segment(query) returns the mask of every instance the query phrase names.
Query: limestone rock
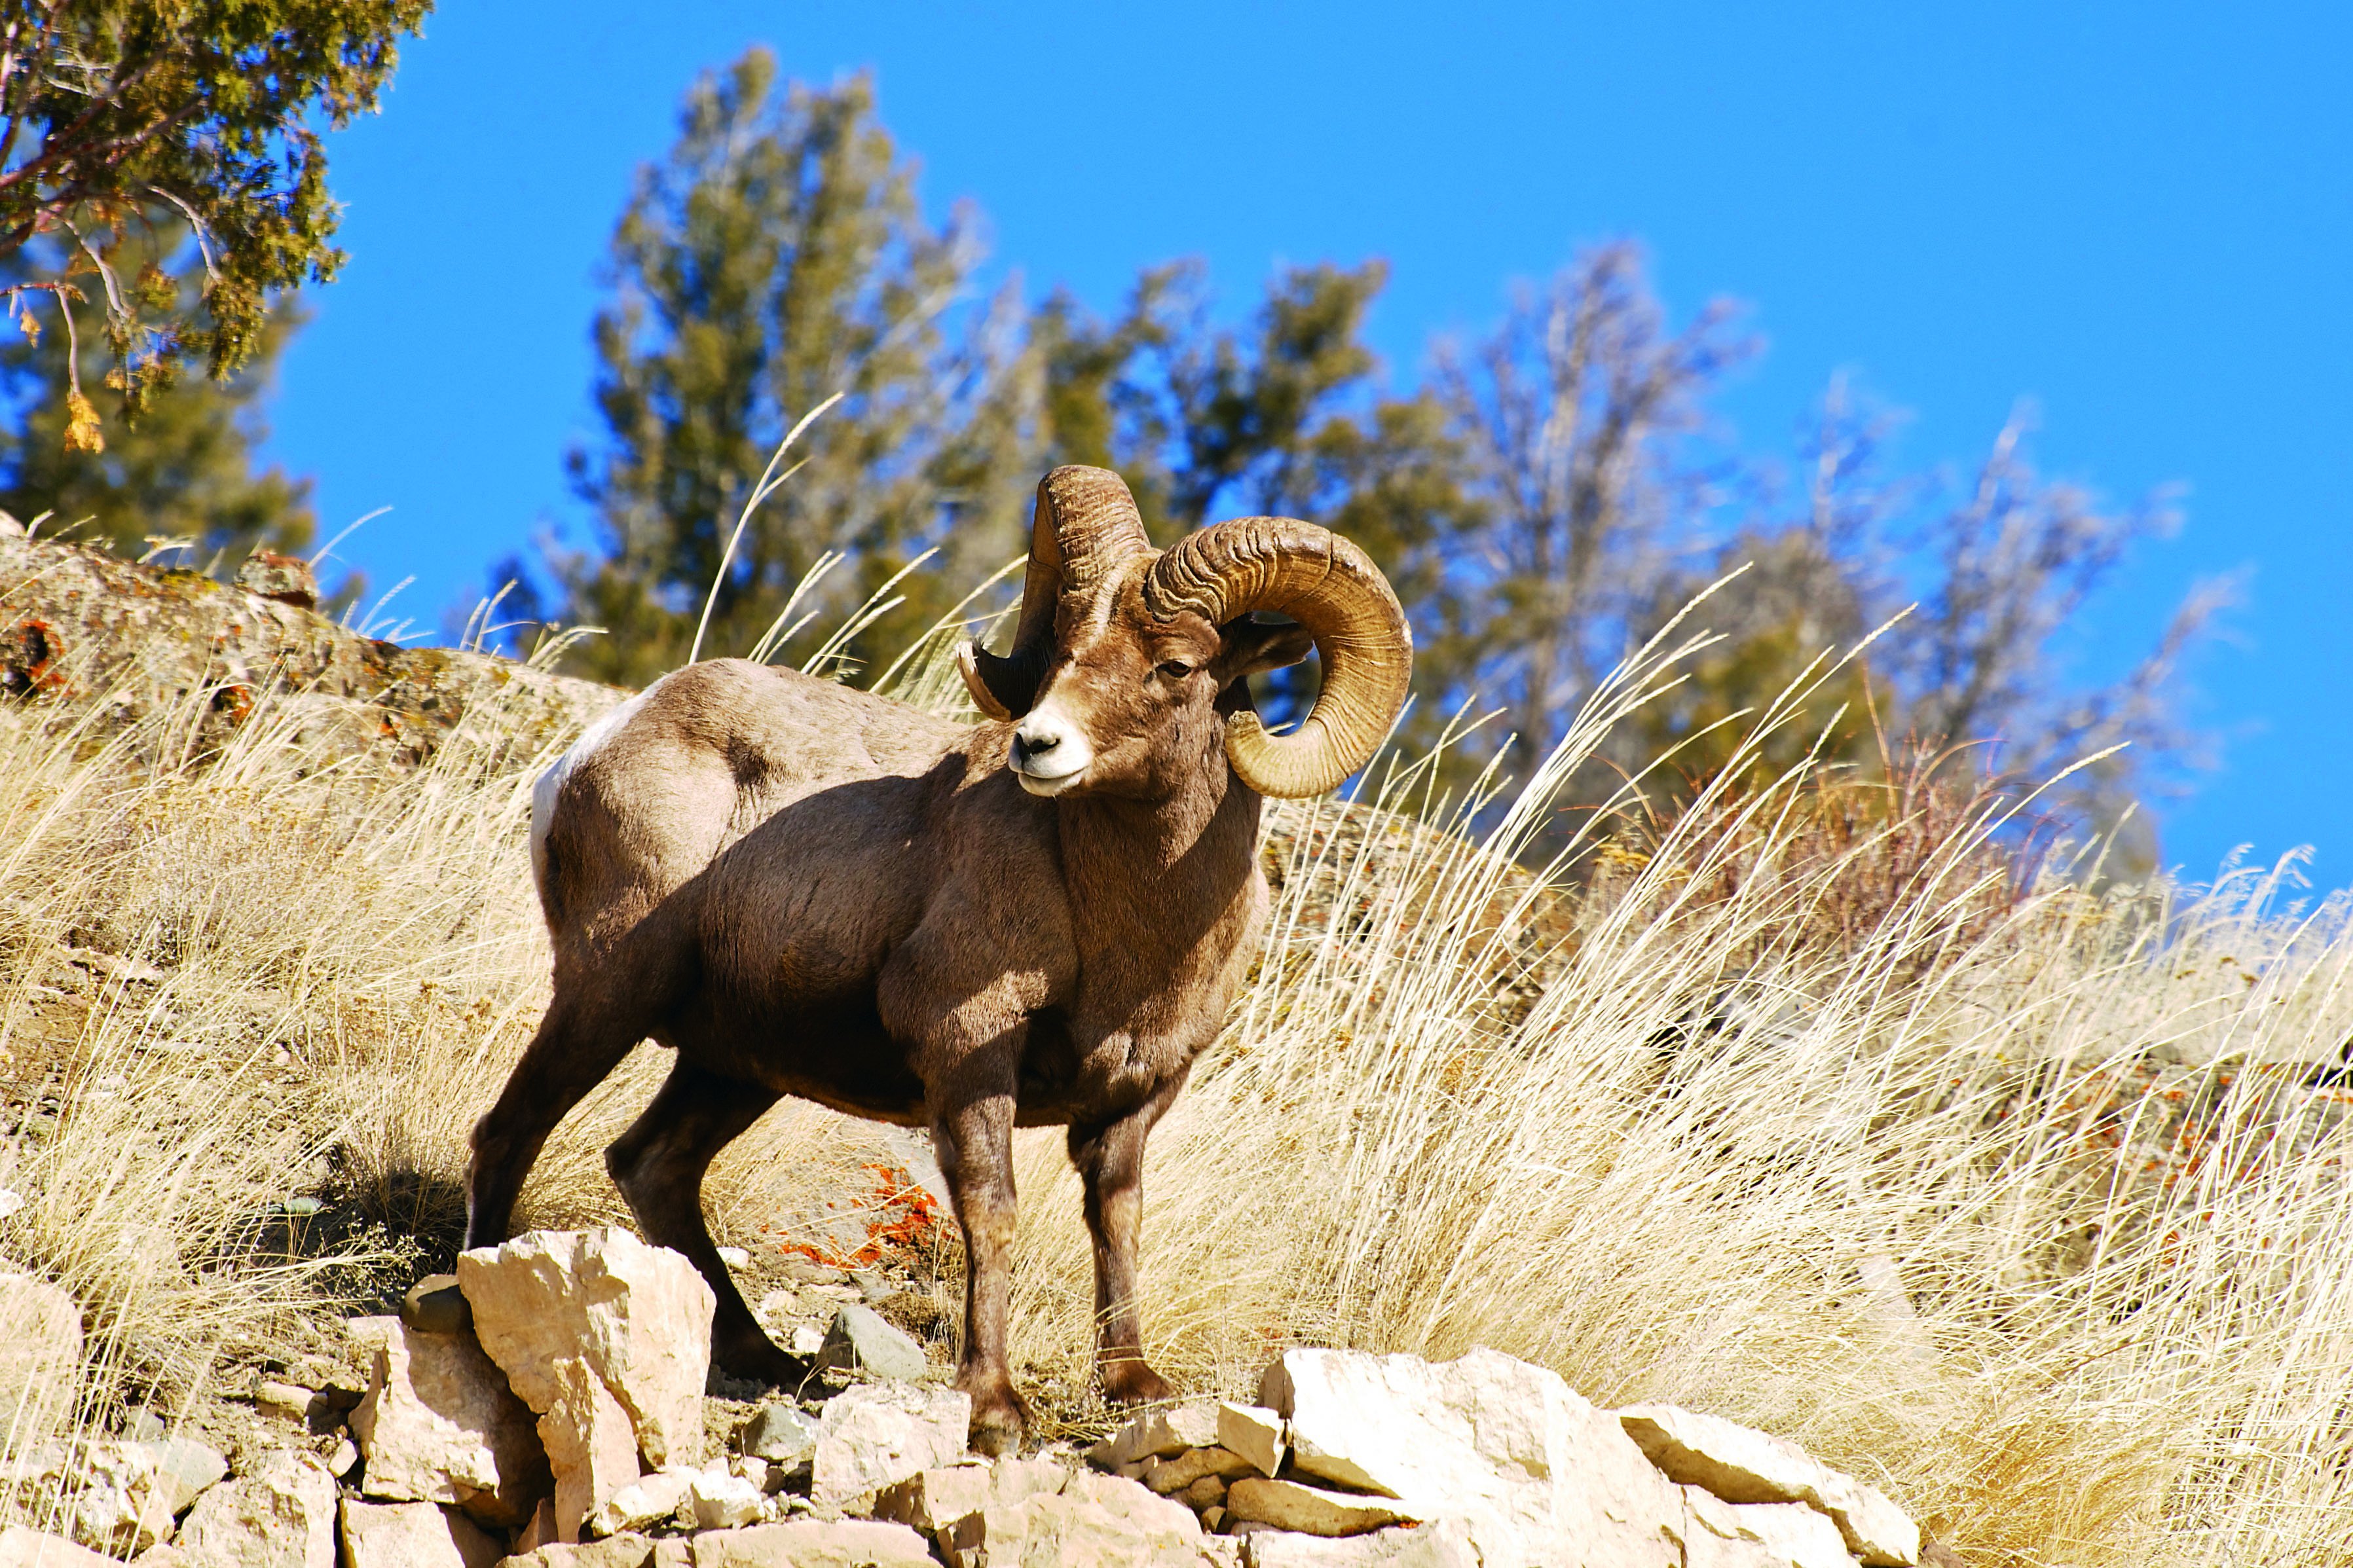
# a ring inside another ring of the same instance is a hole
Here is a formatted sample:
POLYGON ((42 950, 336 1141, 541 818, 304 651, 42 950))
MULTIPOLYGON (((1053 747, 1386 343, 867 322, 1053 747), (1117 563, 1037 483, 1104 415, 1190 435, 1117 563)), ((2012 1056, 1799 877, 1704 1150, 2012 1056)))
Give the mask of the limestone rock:
POLYGON ((1219 1443, 1218 1405, 1210 1402, 1197 1403, 1145 1412, 1087 1451, 1087 1458, 1100 1468, 1112 1469, 1150 1458, 1172 1457, 1188 1448, 1214 1447, 1219 1443))
POLYGON ((1829 1517, 1804 1503, 1731 1505, 1746 1534, 1757 1542, 1756 1555, 1749 1559, 1758 1568, 1850 1568, 1852 1561, 1840 1531, 1829 1517))
POLYGON ((253 1401, 259 1413, 290 1424, 307 1426, 318 1392, 309 1387, 274 1379, 259 1379, 253 1385, 253 1401))
POLYGON ((699 1534, 691 1539, 691 1568, 937 1568, 924 1538, 903 1524, 867 1521, 797 1521, 699 1534))
POLYGON ((701 1472, 672 1468, 646 1475, 616 1489, 600 1503, 583 1524, 584 1534, 604 1536, 640 1529, 670 1519, 686 1503, 691 1487, 701 1472))
POLYGON ((203 1493, 184 1522, 175 1543, 187 1568, 334 1568, 337 1490, 333 1477, 318 1458, 306 1453, 275 1449, 266 1454, 244 1475, 203 1493))
POLYGON ((765 1405, 738 1428, 736 1445, 743 1453, 773 1462, 788 1465, 810 1458, 815 1453, 818 1433, 818 1425, 791 1405, 778 1402, 765 1405))
POLYGON ((422 1332, 397 1317, 358 1319, 349 1326, 354 1338, 370 1349, 372 1363, 369 1389, 348 1421, 366 1462, 362 1489, 369 1499, 460 1505, 480 1522, 503 1530, 521 1525, 554 1485, 531 1411, 512 1392, 505 1377, 470 1335, 422 1332))
POLYGON ((1229 1481, 1251 1474, 1255 1467, 1250 1461, 1222 1447, 1191 1448, 1166 1459, 1155 1458, 1145 1459, 1139 1479, 1152 1491, 1165 1496, 1183 1491, 1205 1478, 1229 1481))
POLYGON ((1350 1536, 1415 1519, 1415 1515, 1398 1501, 1310 1486, 1297 1481, 1252 1477, 1237 1481, 1229 1489, 1224 1503, 1229 1519, 1263 1522, 1282 1530, 1325 1537, 1350 1536))
POLYGON ((1174 1495, 1176 1500, 1198 1514, 1210 1507, 1219 1507, 1221 1515, 1229 1489, 1227 1479, 1215 1475, 1208 1475, 1200 1478, 1174 1495))
POLYGON ((812 1500, 820 1505, 839 1506, 930 1468, 944 1467, 964 1453, 970 1423, 970 1397, 958 1391, 902 1384, 881 1384, 856 1386, 831 1399, 825 1407, 813 1458, 812 1500))
POLYGON ((1243 1568, 1480 1568, 1481 1557, 1461 1521, 1449 1520, 1418 1527, 1388 1528, 1346 1538, 1324 1538, 1279 1531, 1254 1531, 1240 1537, 1243 1568))
POLYGON ((20 1525, 0 1526, 0 1568, 114 1568, 116 1560, 89 1550, 63 1537, 39 1532, 20 1525))
POLYGON ((69 1531, 81 1545, 106 1552, 140 1552, 170 1535, 174 1516, 186 1510, 199 1494, 226 1477, 227 1465, 219 1453, 201 1444, 175 1439, 168 1442, 108 1442, 55 1446, 37 1450, 38 1463, 22 1468, 37 1490, 65 1496, 70 1501, 69 1531))
POLYGON ((820 1368, 867 1372, 882 1378, 912 1381, 922 1376, 928 1368, 927 1355, 917 1342, 869 1307, 853 1303, 840 1307, 817 1354, 816 1364, 820 1368))
POLYGON ((341 1500, 342 1568, 490 1568, 506 1556, 503 1545, 485 1533, 462 1513, 424 1501, 371 1504, 346 1498, 341 1500))
POLYGON ((501 1568, 646 1568, 654 1556, 654 1544, 645 1536, 634 1533, 622 1533, 587 1543, 546 1543, 504 1559, 501 1568))
POLYGON ((1282 1416, 1274 1411, 1264 1407, 1221 1402, 1217 1408, 1218 1445, 1242 1457, 1261 1474, 1271 1478, 1278 1473, 1288 1449, 1288 1437, 1282 1416))
POLYGON ((1920 1548, 1918 1526, 1898 1507, 1879 1491, 1816 1460, 1797 1445, 1722 1418, 1660 1404, 1630 1407, 1618 1414, 1624 1429, 1657 1468, 1673 1481, 1697 1487, 1731 1504, 1807 1503, 1829 1516, 1840 1531, 1846 1548, 1865 1563, 1891 1568, 1917 1563, 1920 1548))
POLYGON ((256 595, 304 610, 315 610, 319 601, 319 589, 314 570, 307 559, 258 548, 239 565, 236 579, 237 586, 256 595))
POLYGON ((1398 1512, 1416 1519, 1461 1518, 1482 1559, 1538 1564, 1608 1562, 1614 1568, 1678 1568, 1683 1500, 1610 1415, 1596 1410, 1550 1371, 1483 1348, 1445 1363, 1357 1352, 1303 1349, 1286 1352, 1261 1379, 1261 1403, 1286 1418, 1293 1466, 1302 1476, 1399 1500, 1398 1512))
POLYGON ((0 1431, 20 1446, 62 1430, 71 1415, 74 1380, 79 1365, 82 1343, 80 1310, 71 1294, 45 1280, 27 1274, 0 1273, 0 1431))
POLYGON ((1136 1484, 1114 1478, 1083 1474, 1071 1477, 1061 1493, 1039 1492, 1014 1503, 987 1506, 955 1521, 944 1533, 943 1554, 955 1568, 1123 1568, 1131 1563, 1159 1568, 1196 1568, 1203 1558, 1198 1523, 1186 1509, 1153 1495, 1136 1484))
POLYGON ((908 1524, 945 1545, 948 1532, 958 1521, 991 1506, 1011 1508, 1032 1496, 1060 1494, 1070 1479, 1070 1472, 1048 1459, 1008 1459, 925 1469, 880 1490, 873 1511, 876 1518, 908 1524))
POLYGON ((723 1529, 755 1523, 763 1518, 763 1493, 761 1488, 750 1480, 733 1476, 704 1473, 692 1479, 686 1498, 696 1527, 702 1530, 723 1529))
POLYGON ((538 1430, 554 1473, 555 1512, 560 1539, 576 1541, 580 1523, 603 1500, 647 1469, 691 1463, 699 1456, 714 1297, 691 1263, 677 1253, 649 1246, 626 1231, 606 1228, 582 1233, 533 1232, 495 1247, 461 1253, 457 1272, 482 1347, 506 1374, 515 1394, 539 1415, 538 1430))

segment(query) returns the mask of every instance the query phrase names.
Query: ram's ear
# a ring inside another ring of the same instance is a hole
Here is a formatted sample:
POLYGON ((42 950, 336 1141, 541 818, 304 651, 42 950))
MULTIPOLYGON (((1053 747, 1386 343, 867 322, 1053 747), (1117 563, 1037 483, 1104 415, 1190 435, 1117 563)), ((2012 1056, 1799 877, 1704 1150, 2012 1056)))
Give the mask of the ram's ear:
POLYGON ((1219 626, 1220 650, 1213 667, 1220 689, 1252 675, 1301 662, 1314 648, 1308 628, 1296 623, 1269 621, 1249 614, 1219 626))

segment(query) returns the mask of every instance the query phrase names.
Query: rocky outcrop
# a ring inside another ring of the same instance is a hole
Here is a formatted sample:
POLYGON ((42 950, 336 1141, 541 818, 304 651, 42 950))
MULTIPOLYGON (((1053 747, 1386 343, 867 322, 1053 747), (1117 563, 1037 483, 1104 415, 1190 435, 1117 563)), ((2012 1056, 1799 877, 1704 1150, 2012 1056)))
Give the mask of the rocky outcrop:
POLYGON ((528 750, 559 740, 612 707, 623 693, 493 657, 437 648, 413 648, 363 636, 301 603, 312 588, 300 561, 266 562, 231 587, 195 573, 138 566, 95 547, 0 534, 0 695, 35 699, 107 694, 121 721, 203 691, 223 724, 237 722, 259 688, 281 684, 294 693, 305 729, 331 734, 355 749, 381 747, 410 762, 429 755, 474 713, 494 714, 503 738, 528 750))
POLYGON ((702 1443, 702 1407, 715 1297, 688 1259, 616 1228, 582 1233, 533 1232, 497 1247, 469 1250, 459 1259, 458 1275, 481 1346, 539 1418, 538 1428, 554 1475, 555 1520, 560 1541, 577 1542, 582 1523, 607 1498, 648 1472, 692 1463, 702 1443))
POLYGON ((463 1513, 427 1502, 372 1504, 343 1499, 340 1515, 342 1568, 489 1568, 507 1556, 504 1542, 485 1533, 463 1513))
POLYGON ((187 1568, 336 1568, 338 1494, 335 1479, 317 1458, 307 1453, 280 1450, 266 1455, 239 1478, 211 1489, 196 1500, 174 1543, 176 1563, 187 1568))
POLYGON ((964 1453, 970 1423, 970 1398, 960 1392, 901 1384, 855 1386, 827 1403, 814 1450, 811 1496, 818 1504, 834 1508, 850 1505, 925 1468, 950 1463, 964 1453))
POLYGON ((369 1390, 348 1421, 365 1464, 362 1492, 373 1500, 459 1505, 481 1524, 503 1530, 520 1526, 554 1486, 533 1414, 512 1391, 507 1379, 470 1334, 423 1332, 394 1316, 353 1320, 350 1332, 371 1352, 372 1371, 369 1390))

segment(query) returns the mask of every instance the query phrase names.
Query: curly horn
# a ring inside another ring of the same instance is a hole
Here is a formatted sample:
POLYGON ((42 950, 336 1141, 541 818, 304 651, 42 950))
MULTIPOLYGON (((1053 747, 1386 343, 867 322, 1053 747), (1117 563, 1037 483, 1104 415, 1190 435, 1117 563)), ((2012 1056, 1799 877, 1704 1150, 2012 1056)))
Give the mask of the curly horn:
POLYGON ((1162 619, 1190 609, 1220 625, 1254 609, 1287 614, 1307 629, 1323 661, 1324 683, 1309 717, 1289 736, 1267 734, 1254 713, 1235 713, 1229 721, 1227 749, 1231 764, 1244 782, 1266 796, 1305 796, 1329 792, 1369 760, 1404 704, 1411 670, 1411 638, 1401 607, 1385 577, 1359 547, 1320 526, 1292 519, 1261 517, 1229 521, 1188 536, 1155 561, 1143 587, 1147 606, 1162 619))
POLYGON ((992 719, 1012 720, 1033 705, 1052 642, 1056 600, 1062 592, 1090 593, 1116 562, 1151 548, 1126 483, 1110 470, 1073 465, 1050 470, 1038 487, 1022 604, 1011 650, 1005 656, 993 655, 974 641, 958 649, 959 670, 976 706, 992 719))

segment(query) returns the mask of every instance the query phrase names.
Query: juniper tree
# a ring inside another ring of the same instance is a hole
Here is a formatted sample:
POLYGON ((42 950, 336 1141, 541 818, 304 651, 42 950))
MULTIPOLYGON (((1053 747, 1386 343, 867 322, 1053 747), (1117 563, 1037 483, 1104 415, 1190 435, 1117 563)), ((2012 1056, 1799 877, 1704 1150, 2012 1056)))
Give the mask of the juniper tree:
MULTIPOLYGON (((319 131, 375 109, 397 60, 396 39, 419 29, 431 0, 17 0, 0 7, 0 254, 16 253, 23 269, 5 290, 13 317, 47 297, 54 309, 81 300, 99 306, 111 367, 103 377, 133 417, 192 361, 223 379, 262 349, 272 294, 333 275, 343 257, 331 243, 338 221, 319 131), (164 232, 187 235, 203 283, 189 290, 153 239, 164 232)), ((104 438, 74 357, 69 356, 62 437, 79 450, 96 451, 104 438)), ((52 327, 78 333, 79 316, 51 313, 52 327)))

